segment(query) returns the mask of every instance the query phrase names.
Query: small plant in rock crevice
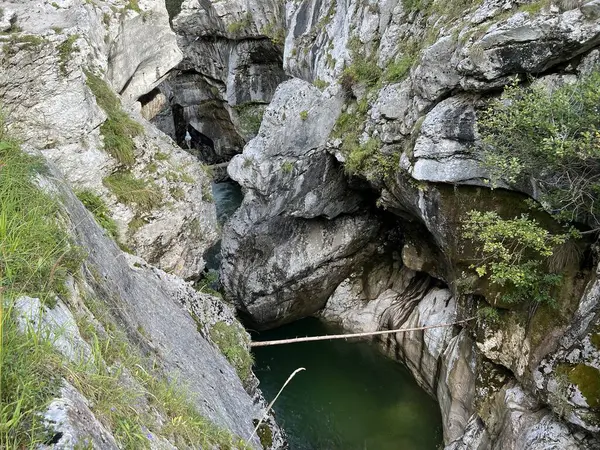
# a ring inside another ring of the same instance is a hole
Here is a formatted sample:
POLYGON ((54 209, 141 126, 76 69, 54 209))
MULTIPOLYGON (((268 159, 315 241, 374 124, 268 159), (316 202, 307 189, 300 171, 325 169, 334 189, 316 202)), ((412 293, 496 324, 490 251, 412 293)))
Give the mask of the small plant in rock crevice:
POLYGON ((67 76, 67 65, 76 49, 75 42, 80 38, 80 34, 74 34, 69 36, 57 47, 59 59, 59 69, 62 76, 65 77, 67 76))
POLYGON ((253 363, 252 356, 244 343, 249 344, 249 339, 244 330, 234 323, 230 325, 224 322, 218 322, 211 327, 210 332, 211 340, 218 346, 220 350, 237 371, 239 378, 243 381, 247 380, 250 376, 253 363))
POLYGON ((502 300, 508 303, 527 302, 534 301, 540 303, 554 304, 553 289, 559 285, 562 279, 560 274, 552 272, 544 265, 544 261, 551 257, 558 247, 562 245, 572 236, 576 236, 576 232, 572 231, 561 234, 553 234, 544 228, 535 220, 525 215, 511 219, 503 219, 495 212, 484 212, 473 210, 468 213, 463 225, 463 237, 472 241, 475 245, 478 253, 476 261, 470 267, 481 277, 489 277, 490 282, 502 290, 502 300))
POLYGON ((104 178, 103 182, 106 187, 110 189, 120 202, 132 205, 136 205, 140 211, 147 212, 161 205, 163 198, 161 193, 157 186, 150 181, 137 178, 132 174, 127 172, 116 172, 104 178))

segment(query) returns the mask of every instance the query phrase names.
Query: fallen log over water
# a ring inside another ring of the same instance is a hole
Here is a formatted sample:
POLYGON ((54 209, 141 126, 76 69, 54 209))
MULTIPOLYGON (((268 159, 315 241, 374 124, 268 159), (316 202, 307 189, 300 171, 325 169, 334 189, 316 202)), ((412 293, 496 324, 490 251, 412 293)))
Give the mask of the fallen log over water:
POLYGON ((269 341, 255 341, 250 343, 250 347, 257 347, 277 345, 316 341, 365 337, 397 333, 404 332, 419 331, 436 328, 447 327, 458 325, 474 320, 477 317, 470 317, 470 318, 450 323, 440 324, 414 328, 403 328, 391 330, 383 330, 371 332, 331 335, 317 336, 294 338, 269 341))

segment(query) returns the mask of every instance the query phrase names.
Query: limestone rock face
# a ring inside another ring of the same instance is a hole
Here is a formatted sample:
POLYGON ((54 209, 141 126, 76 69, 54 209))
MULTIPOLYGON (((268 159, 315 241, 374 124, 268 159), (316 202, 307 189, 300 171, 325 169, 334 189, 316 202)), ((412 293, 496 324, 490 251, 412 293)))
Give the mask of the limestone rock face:
POLYGON ((53 400, 44 414, 45 423, 47 427, 55 433, 62 433, 58 443, 51 445, 41 445, 42 449, 53 449, 68 450, 76 448, 84 442, 96 448, 104 448, 108 450, 117 450, 119 447, 113 435, 103 426, 90 409, 88 400, 71 385, 65 382, 61 390, 61 397, 53 400))
MULTIPOLYGON (((339 285, 320 314, 325 320, 336 322, 352 332, 364 332, 403 328, 414 328, 455 322, 457 315, 456 303, 450 291, 440 287, 438 282, 422 272, 415 272, 405 267, 398 261, 391 265, 383 259, 379 265, 357 271, 339 285)), ((383 336, 375 340, 384 353, 406 365, 424 389, 438 399, 444 420, 444 437, 448 443, 463 436, 467 422, 474 412, 475 382, 475 344, 465 330, 457 334, 453 327, 430 328, 422 332, 416 331, 383 336)))
POLYGON ((76 189, 92 191, 102 197, 119 229, 119 239, 125 246, 159 267, 187 278, 197 277, 204 268, 203 252, 217 240, 215 208, 206 193, 210 191, 209 178, 201 169, 196 159, 182 150, 127 106, 141 95, 152 89, 181 58, 168 24, 163 2, 145 1, 138 12, 123 7, 123 13, 116 14, 108 2, 69 1, 56 8, 49 4, 35 6, 35 2, 25 1, 13 5, 18 25, 22 30, 14 35, 9 51, 5 52, 0 73, 0 93, 11 133, 55 163, 76 189), (125 120, 112 118, 99 106, 104 99, 97 99, 88 85, 91 74, 104 72, 110 73, 116 90, 123 92, 122 113, 139 124, 140 130, 133 139, 133 159, 126 164, 107 151, 106 134, 103 127, 107 120, 125 120), (137 188, 126 187, 124 195, 108 188, 107 177, 124 171, 137 181, 137 188), (136 189, 150 191, 153 201, 143 206, 136 189), (133 38, 141 38, 141 45, 132 45, 133 38), (159 38, 156 43, 149 36, 159 38))
MULTIPOLYGON (((225 231, 223 278, 228 294, 239 301, 269 293, 263 310, 252 300, 241 306, 255 321, 276 310, 268 326, 315 312, 324 303, 321 298, 308 306, 287 292, 284 280, 298 281, 285 263, 277 277, 271 269, 278 253, 303 255, 296 261, 310 272, 315 270, 305 248, 323 256, 304 239, 285 240, 281 230, 297 226, 297 219, 338 221, 342 214, 353 214, 367 202, 387 209, 385 220, 400 236, 394 253, 385 247, 390 234, 380 233, 362 246, 373 245, 369 262, 352 260, 324 290, 330 295, 319 315, 353 331, 371 331, 394 327, 416 327, 475 316, 474 305, 487 288, 474 280, 473 296, 461 297, 456 295, 472 262, 474 247, 461 238, 460 221, 470 209, 495 210, 508 216, 528 212, 523 200, 536 195, 532 186, 507 186, 493 192, 486 188, 487 173, 479 161, 477 119, 480 109, 517 75, 530 74, 551 88, 593 71, 597 67, 600 38, 596 3, 540 6, 490 0, 461 9, 437 1, 435 11, 396 0, 357 2, 320 1, 287 2, 284 66, 288 74, 323 88, 321 96, 294 79, 279 87, 258 134, 230 164, 229 174, 245 188, 245 202, 225 231), (320 176, 351 157, 387 166, 379 178, 358 172, 355 177, 320 176), (343 147, 344 138, 323 138, 341 112, 359 113, 361 123, 352 130, 354 148, 343 147), (290 122, 289 110, 302 114, 309 136, 299 133, 303 121, 290 122), (251 277, 251 258, 261 262, 258 276, 251 277), (306 142, 318 149, 325 147, 335 158, 321 152, 308 152, 306 142), (313 189, 309 173, 322 178, 320 189, 313 189), (294 86, 298 95, 284 95, 286 86, 294 86), (364 146, 371 139, 378 144, 373 152, 364 146), (340 196, 354 188, 364 195, 340 196), (338 105, 325 99, 343 95, 338 105), (315 128, 311 118, 324 126, 315 128)), ((446 329, 404 334, 379 342, 384 350, 407 365, 418 380, 439 402, 444 416, 444 439, 449 449, 595 448, 588 432, 597 432, 593 386, 577 386, 579 380, 599 370, 594 346, 597 317, 593 275, 587 267, 572 275, 573 296, 555 312, 541 308, 530 314, 508 309, 499 325, 489 326, 480 320, 446 329)), ((373 221, 382 220, 373 209, 368 210, 373 221)))
POLYGON ((175 35, 170 27, 167 12, 161 2, 151 2, 150 8, 146 9, 129 20, 120 21, 118 33, 111 45, 109 56, 108 77, 116 91, 120 93, 125 102, 130 103, 151 91, 160 83, 170 70, 182 60, 183 55, 177 44, 175 35))
POLYGON ((186 130, 192 133, 192 146, 195 154, 208 164, 226 162, 241 151, 245 143, 256 134, 265 105, 269 103, 277 86, 288 77, 283 72, 280 44, 284 34, 283 11, 281 3, 273 1, 262 2, 254 1, 202 2, 187 0, 182 3, 180 12, 173 18, 173 27, 178 37, 178 43, 184 54, 184 59, 168 80, 160 86, 161 93, 168 95, 169 103, 161 114, 168 119, 166 125, 163 120, 154 122, 165 132, 171 132, 170 136, 182 144, 186 130))
POLYGON ((376 239, 380 226, 379 220, 358 211, 363 200, 351 190, 338 163, 323 147, 340 110, 341 99, 330 92, 321 93, 318 89, 303 81, 293 80, 281 85, 267 110, 258 136, 247 145, 243 154, 235 157, 228 168, 230 176, 242 185, 246 192, 244 203, 224 228, 222 280, 227 295, 240 303, 240 307, 258 327, 270 327, 311 314, 322 308, 328 296, 355 266, 362 264, 375 248, 368 243, 376 239))
MULTIPOLYGON (((70 305, 80 315, 87 315, 92 324, 97 322, 86 306, 91 298, 103 304, 116 326, 123 330, 126 338, 131 345, 143 352, 149 352, 166 376, 185 381, 191 400, 200 413, 212 422, 247 439, 253 432, 253 420, 262 417, 265 405, 258 391, 249 394, 244 388, 235 370, 210 340, 208 331, 215 322, 237 323, 231 310, 216 298, 197 293, 189 284, 148 264, 140 258, 122 252, 96 223, 91 215, 78 200, 56 170, 50 167, 50 186, 61 198, 69 219, 68 226, 76 244, 88 251, 80 280, 72 285, 70 305)), ((82 433, 89 432, 91 439, 102 448, 117 448, 111 435, 95 419, 87 405, 87 400, 69 385, 65 385, 61 398, 52 402, 45 416, 57 432, 62 432, 64 441, 59 448, 73 448, 74 440, 82 433)), ((80 336, 71 312, 60 303, 58 311, 50 310, 29 299, 20 309, 41 321, 44 327, 55 333, 65 327, 72 336, 80 336)), ((70 350, 59 344, 57 349, 67 356, 74 354, 85 358, 86 352, 74 351, 79 341, 84 347, 88 344, 79 337, 71 342, 70 350)), ((273 448, 278 448, 283 443, 280 431, 269 418, 274 435, 273 448)), ((263 448, 255 437, 250 444, 256 448, 263 448)), ((164 439, 162 448, 176 448, 164 439)))
POLYGON ((472 151, 476 140, 475 122, 476 118, 474 107, 475 99, 468 97, 456 96, 438 103, 424 118, 411 157, 404 155, 401 161, 401 166, 416 180, 423 181, 468 184, 482 184, 481 180, 487 178, 487 174, 481 166, 472 151))

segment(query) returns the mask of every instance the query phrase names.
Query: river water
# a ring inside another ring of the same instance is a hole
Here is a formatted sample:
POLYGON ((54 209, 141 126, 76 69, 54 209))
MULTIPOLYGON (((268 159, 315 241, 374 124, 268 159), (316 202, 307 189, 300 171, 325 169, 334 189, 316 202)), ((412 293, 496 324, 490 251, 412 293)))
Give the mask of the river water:
MULTIPOLYGON (((297 367, 305 367, 307 371, 299 372, 282 393, 274 406, 275 416, 288 435, 291 450, 438 450, 442 444, 442 425, 438 405, 417 384, 405 367, 383 356, 370 343, 335 340, 254 348, 255 361, 254 370, 260 381, 260 387, 268 401, 272 400, 287 378, 297 367)), ((275 330, 253 335, 254 340, 269 340, 311 335, 339 333, 340 330, 310 317, 275 330)))
MULTIPOLYGON (((225 223, 233 214, 243 201, 243 194, 240 187, 237 183, 230 181, 225 182, 212 183, 212 192, 215 203, 217 222, 221 228, 225 223)), ((209 270, 219 271, 221 263, 221 241, 219 240, 214 246, 208 249, 204 255, 206 262, 206 268, 209 270)))

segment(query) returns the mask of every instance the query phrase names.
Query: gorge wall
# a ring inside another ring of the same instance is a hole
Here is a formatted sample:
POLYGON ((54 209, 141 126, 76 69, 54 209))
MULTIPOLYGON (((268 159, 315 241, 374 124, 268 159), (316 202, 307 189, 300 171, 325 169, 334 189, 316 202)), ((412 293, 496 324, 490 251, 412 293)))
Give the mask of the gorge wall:
MULTIPOLYGON (((120 329, 129 345, 157 360, 161 375, 188 385, 196 412, 246 441, 265 408, 254 377, 236 355, 218 346, 220 329, 234 329, 237 344, 247 353, 248 338, 230 308, 218 298, 194 291, 188 282, 202 278, 204 254, 219 238, 207 165, 228 163, 228 173, 245 191, 243 204, 223 230, 221 280, 226 296, 251 326, 266 329, 314 314, 356 332, 461 322, 455 326, 395 335, 377 341, 383 352, 407 365, 422 387, 440 402, 446 449, 600 449, 598 329, 600 298, 594 246, 563 268, 569 289, 561 293, 558 305, 533 308, 495 304, 488 286, 468 272, 473 250, 460 231, 462 218, 473 209, 516 215, 530 210, 526 198, 538 196, 529 184, 488 189, 488 173, 474 150, 479 140, 477 119, 483 105, 519 75, 551 88, 591 74, 600 62, 600 2, 576 2, 341 0, 270 1, 148 0, 59 0, 52 2, 2 1, 0 91, 7 128, 27 153, 42 155, 48 168, 38 177, 40 186, 61 200, 64 227, 86 255, 53 308, 27 296, 17 300, 20 319, 50 329, 67 328, 69 345, 56 348, 67 357, 90 359, 92 342, 81 324, 90 322, 98 336, 120 329), (80 202, 94 194, 96 221, 115 225, 104 231, 80 202), (500 308, 498 321, 483 320, 479 313, 491 303, 500 308)), ((75 448, 82 440, 102 448, 119 448, 121 437, 67 379, 46 415, 54 428, 57 448, 75 448)), ((174 418, 141 402, 156 417, 151 448, 186 448, 161 429, 174 418)), ((240 446, 283 448, 283 436, 271 417, 257 437, 240 446)), ((126 369, 124 377, 151 398, 151 392, 126 369)), ((540 221, 553 221, 540 211, 540 221)))
MULTIPOLYGON (((280 84, 265 112, 258 135, 229 164, 228 173, 246 192, 242 206, 224 229, 222 280, 227 295, 255 328, 269 328, 310 315, 318 315, 356 332, 432 325, 472 319, 463 325, 390 336, 377 342, 384 352, 406 364, 423 387, 439 400, 444 422, 444 441, 448 449, 569 448, 599 448, 595 380, 599 374, 597 341, 598 305, 595 259, 581 257, 563 269, 567 287, 556 306, 522 307, 496 303, 490 289, 468 273, 474 250, 461 234, 461 222, 469 210, 495 211, 512 216, 529 211, 526 196, 538 197, 529 185, 489 190, 487 171, 475 150, 478 142, 477 116, 486 101, 497 96, 516 76, 531 77, 550 89, 591 73, 599 62, 600 27, 598 3, 463 2, 351 1, 287 2, 284 68, 293 79, 280 84), (487 305, 486 300, 500 310, 497 322, 483 320, 478 312, 487 305), (590 378, 574 376, 583 370, 590 378)), ((542 214, 538 220, 552 220, 542 214)))

